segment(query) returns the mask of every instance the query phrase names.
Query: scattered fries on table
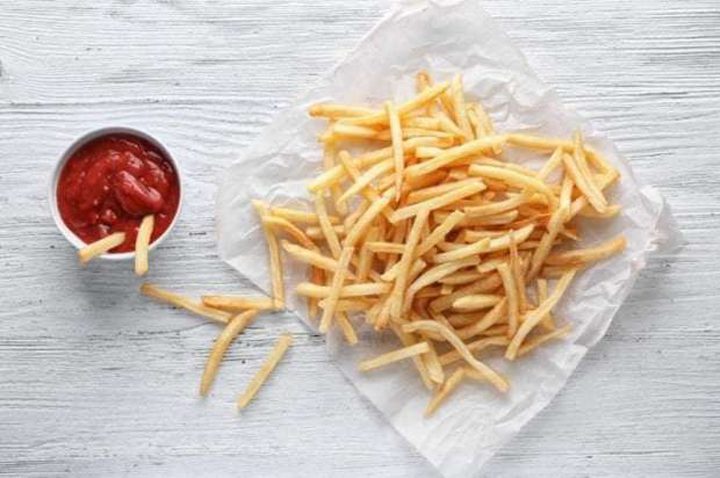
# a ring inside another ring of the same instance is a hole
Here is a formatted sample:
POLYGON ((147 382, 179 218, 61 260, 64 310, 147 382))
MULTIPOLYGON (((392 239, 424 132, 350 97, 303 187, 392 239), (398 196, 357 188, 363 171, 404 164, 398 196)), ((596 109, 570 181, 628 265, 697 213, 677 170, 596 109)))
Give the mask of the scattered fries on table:
POLYGON ((506 360, 516 360, 549 341, 567 336, 571 326, 552 312, 580 270, 622 251, 627 243, 622 235, 595 246, 582 249, 574 245, 581 237, 577 216, 602 220, 619 215, 621 206, 610 204, 604 193, 620 176, 597 151, 585 144, 580 131, 567 139, 498 132, 482 106, 464 94, 461 75, 436 85, 424 70, 417 77, 417 96, 405 102, 388 101, 375 108, 331 103, 311 105, 310 116, 328 120, 327 130, 321 135, 324 171, 308 183, 312 213, 253 201, 268 241, 272 286, 278 307, 283 302, 282 271, 278 243, 291 259, 309 266, 311 280, 298 285, 295 292, 308 299, 308 310, 320 310, 319 331, 340 328, 351 346, 358 340, 355 329, 362 319, 378 333, 390 331, 398 337, 403 347, 358 364, 364 372, 411 358, 424 384, 434 391, 425 413, 430 416, 463 381, 489 383, 502 393, 508 390, 510 382, 477 357, 500 351, 506 360), (504 149, 518 148, 549 155, 539 170, 504 160, 504 149))

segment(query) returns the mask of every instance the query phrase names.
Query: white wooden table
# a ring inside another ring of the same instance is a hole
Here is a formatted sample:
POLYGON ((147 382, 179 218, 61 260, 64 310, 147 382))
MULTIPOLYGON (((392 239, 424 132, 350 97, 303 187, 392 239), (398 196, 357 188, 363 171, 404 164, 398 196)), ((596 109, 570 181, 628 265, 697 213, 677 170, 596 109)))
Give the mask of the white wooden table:
MULTIPOLYGON (((73 251, 52 224, 47 205, 47 178, 60 152, 81 132, 104 125, 133 125, 163 138, 183 165, 188 178, 185 208, 175 233, 152 257, 151 281, 188 293, 242 291, 248 286, 217 258, 214 233, 214 195, 220 174, 271 118, 347 52, 390 6, 379 0, 297 2, 172 0, 62 1, 25 0, 0 3, 0 475, 7 476, 377 476, 436 476, 432 467, 389 428, 328 360, 320 339, 289 318, 262 319, 247 331, 228 354, 211 397, 203 402, 196 395, 200 372, 218 327, 140 297, 129 267, 98 263, 79 271, 73 251), (237 415, 233 402, 280 330, 291 330, 297 341, 282 369, 247 412, 237 415)), ((483 470, 483 476, 717 476, 720 463, 720 173, 720 3, 716 0, 597 0, 584 2, 487 0, 484 7, 502 22, 542 78, 557 88, 563 98, 613 138, 644 181, 659 186, 672 205, 689 244, 677 257, 652 261, 601 344, 590 352, 559 397, 483 470)))

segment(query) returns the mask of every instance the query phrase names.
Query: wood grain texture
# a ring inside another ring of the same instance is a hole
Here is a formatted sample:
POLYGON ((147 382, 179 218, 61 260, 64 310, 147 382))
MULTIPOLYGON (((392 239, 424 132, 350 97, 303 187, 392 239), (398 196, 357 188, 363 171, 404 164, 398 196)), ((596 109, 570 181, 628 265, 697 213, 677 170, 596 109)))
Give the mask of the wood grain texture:
MULTIPOLYGON (((161 137, 185 168, 187 197, 177 229, 151 257, 150 281, 191 294, 248 290, 248 285, 217 258, 214 233, 214 196, 219 175, 272 117, 343 56, 390 7, 380 0, 297 2, 170 0, 123 0, 103 2, 25 0, 0 3, 0 476, 368 476, 437 476, 433 469, 384 423, 327 359, 321 340, 289 317, 265 317, 257 321, 230 350, 209 399, 199 401, 196 392, 204 360, 218 327, 138 296, 131 268, 99 263, 79 271, 74 253, 53 226, 47 206, 47 184, 52 165, 69 142, 84 131, 104 125, 126 124, 161 137), (297 342, 256 401, 244 413, 235 413, 233 400, 261 363, 277 334, 290 330, 297 342)), ((583 2, 487 0, 484 7, 503 24, 536 71, 572 105, 615 140, 643 181, 659 186, 671 204, 689 244, 678 256, 654 258, 603 340, 588 355, 559 397, 483 470, 482 476, 504 477, 647 476, 716 476, 720 458, 720 286, 720 174, 720 4, 715 0, 596 0, 583 2)))

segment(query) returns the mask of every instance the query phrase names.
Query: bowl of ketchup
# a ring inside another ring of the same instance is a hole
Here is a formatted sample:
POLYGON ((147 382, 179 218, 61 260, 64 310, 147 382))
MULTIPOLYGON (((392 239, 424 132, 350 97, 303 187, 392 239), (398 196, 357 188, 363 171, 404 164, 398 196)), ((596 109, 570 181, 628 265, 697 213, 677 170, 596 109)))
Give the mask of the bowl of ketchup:
POLYGON ((79 248, 116 232, 125 232, 125 242, 100 257, 105 259, 120 260, 133 258, 138 227, 145 215, 153 214, 155 218, 150 245, 151 249, 162 241, 169 233, 177 220, 182 200, 182 189, 178 165, 163 145, 148 134, 127 127, 112 127, 89 132, 73 142, 62 156, 55 169, 50 186, 50 204, 52 213, 57 226, 70 243, 79 248))

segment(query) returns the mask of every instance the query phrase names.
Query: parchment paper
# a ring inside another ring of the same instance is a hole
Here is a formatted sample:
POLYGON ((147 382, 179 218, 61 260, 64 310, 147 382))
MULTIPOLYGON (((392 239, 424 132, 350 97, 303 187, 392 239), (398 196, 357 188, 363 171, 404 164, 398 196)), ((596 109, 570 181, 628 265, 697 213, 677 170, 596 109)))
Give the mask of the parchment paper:
MULTIPOLYGON (((511 364, 499 359, 488 361, 508 376, 512 387, 505 396, 482 384, 463 384, 431 420, 421 418, 429 396, 410 364, 400 364, 367 374, 357 373, 357 362, 397 346, 392 336, 380 337, 368 330, 361 330, 360 344, 353 348, 338 346, 338 336, 328 338, 330 350, 351 382, 382 412, 389 422, 447 477, 475 477, 482 465, 556 395, 587 351, 602 337, 650 254, 662 244, 679 238, 670 214, 656 190, 641 185, 613 145, 573 112, 563 107, 557 96, 534 75, 524 58, 474 0, 461 2, 419 2, 399 7, 377 25, 342 63, 323 77, 319 84, 278 117, 228 171, 218 197, 219 246, 222 258, 268 294, 270 289, 265 242, 249 200, 257 197, 276 205, 309 208, 306 182, 320 172, 322 153, 317 137, 325 122, 308 118, 308 105, 321 101, 380 105, 385 98, 406 99, 413 95, 415 72, 426 68, 438 82, 461 71, 468 94, 480 100, 492 116, 499 131, 521 131, 567 137, 580 126, 589 143, 601 151, 623 176, 608 198, 623 205, 623 216, 611 221, 588 221, 581 225, 587 245, 623 233, 628 237, 627 252, 580 274, 557 309, 557 316, 573 322, 573 332, 566 341, 557 341, 511 364)), ((289 308, 312 327, 316 325, 307 320, 304 303, 293 297, 294 286, 307 278, 304 266, 286 266, 289 308)), ((507 159, 536 167, 539 157, 519 149, 508 149, 507 159)))

